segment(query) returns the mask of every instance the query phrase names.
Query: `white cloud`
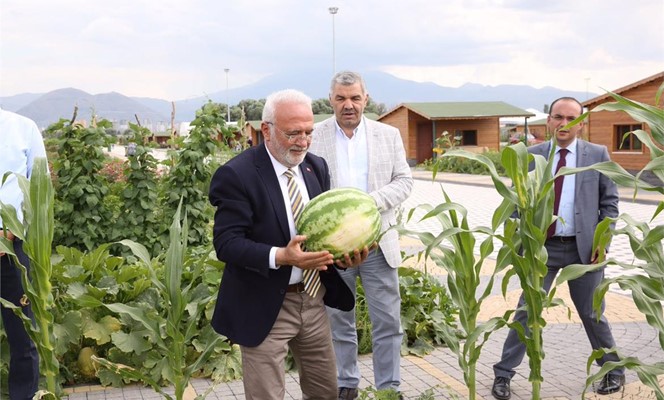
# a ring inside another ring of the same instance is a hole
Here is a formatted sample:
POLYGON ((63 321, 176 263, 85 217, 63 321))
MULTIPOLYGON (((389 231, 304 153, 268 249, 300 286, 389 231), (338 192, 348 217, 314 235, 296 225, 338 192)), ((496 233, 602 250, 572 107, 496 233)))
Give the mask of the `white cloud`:
POLYGON ((0 20, 0 95, 46 91, 62 87, 75 87, 94 93, 116 91, 130 95, 179 99, 222 90, 225 86, 224 68, 230 68, 229 87, 246 85, 270 73, 301 67, 331 69, 332 19, 327 7, 334 5, 340 8, 334 19, 337 69, 381 69, 409 79, 431 81, 451 87, 470 82, 485 84, 521 84, 579 90, 625 85, 664 69, 664 1, 642 0, 636 3, 613 0, 538 2, 523 0, 449 0, 437 2, 428 0, 298 1, 245 0, 237 3, 208 0, 116 0, 109 2, 74 0, 4 0, 0 20))

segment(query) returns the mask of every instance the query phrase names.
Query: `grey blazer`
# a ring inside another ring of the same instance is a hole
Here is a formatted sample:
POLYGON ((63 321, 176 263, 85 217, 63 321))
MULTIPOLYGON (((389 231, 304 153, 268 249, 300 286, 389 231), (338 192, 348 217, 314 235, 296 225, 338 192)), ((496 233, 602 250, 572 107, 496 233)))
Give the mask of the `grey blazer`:
MULTIPOLYGON (((618 208, 618 202, 619 198, 617 188, 614 182, 604 175, 596 171, 590 170, 576 174, 575 187, 575 221, 576 241, 581 261, 585 264, 589 264, 593 253, 592 244, 595 228, 605 217, 617 217, 619 213, 618 208)), ((577 156, 576 163, 577 167, 584 167, 610 160, 606 146, 594 144, 577 138, 577 156)), ((551 140, 528 148, 529 153, 538 154, 548 158, 552 144, 551 140)))
MULTIPOLYGON (((396 223, 396 207, 408 198, 412 190, 413 182, 411 171, 408 165, 402 139, 398 129, 386 124, 363 118, 366 128, 369 166, 368 167, 368 192, 374 199, 381 214, 383 232, 396 223)), ((335 116, 316 124, 311 145, 309 151, 324 158, 329 165, 332 188, 339 187, 336 148, 336 131, 335 116)), ((401 262, 401 258, 398 233, 394 230, 389 230, 381 239, 379 245, 389 265, 393 268, 397 268, 401 262)))

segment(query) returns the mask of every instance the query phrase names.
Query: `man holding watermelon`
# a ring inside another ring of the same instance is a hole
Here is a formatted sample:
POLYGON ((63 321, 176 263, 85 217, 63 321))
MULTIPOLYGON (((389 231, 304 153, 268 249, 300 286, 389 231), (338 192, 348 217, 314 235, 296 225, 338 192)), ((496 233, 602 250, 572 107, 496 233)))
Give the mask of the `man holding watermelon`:
MULTIPOLYGON (((334 117, 321 122, 315 128, 313 141, 309 151, 324 158, 329 165, 332 187, 354 187, 367 193, 374 199, 381 215, 383 232, 396 223, 395 209, 411 194, 413 181, 399 130, 388 125, 367 119, 362 115, 369 98, 363 78, 357 73, 345 71, 337 74, 332 79, 330 91, 330 102, 334 110, 334 117)), ((372 328, 373 362, 376 389, 392 389, 399 393, 400 379, 400 353, 403 334, 400 318, 401 303, 397 269, 402 262, 397 231, 390 230, 383 235, 376 250, 358 267, 339 272, 350 289, 355 293, 357 276, 361 279, 367 301, 372 328)), ((360 374, 358 363, 357 337, 354 312, 328 308, 337 363, 337 378, 339 389, 338 399, 353 399, 357 397, 360 374)))
MULTIPOLYGON (((213 242, 219 260, 226 262, 212 321, 213 329, 241 347, 246 399, 283 399, 285 394, 285 359, 290 348, 298 368, 302 392, 305 399, 337 399, 334 349, 332 345, 330 327, 325 306, 347 310, 354 309, 354 297, 334 266, 334 256, 328 251, 305 252, 301 246, 306 237, 297 234, 295 224, 303 204, 330 188, 329 170, 325 159, 306 153, 311 143, 314 121, 310 98, 294 89, 274 93, 267 97, 263 112, 261 128, 265 143, 248 149, 218 168, 211 181, 209 199, 216 210, 214 223, 213 242), (306 276, 318 277, 311 286, 307 286, 306 276)), ((367 256, 369 250, 365 249, 340 263, 342 267, 358 266, 367 256)))

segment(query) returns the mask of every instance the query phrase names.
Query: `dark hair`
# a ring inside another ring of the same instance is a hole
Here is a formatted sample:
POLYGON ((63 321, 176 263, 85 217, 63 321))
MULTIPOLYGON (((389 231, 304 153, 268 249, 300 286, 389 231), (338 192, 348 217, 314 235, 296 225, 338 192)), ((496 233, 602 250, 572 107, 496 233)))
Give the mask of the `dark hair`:
POLYGON ((559 101, 563 100, 572 101, 578 104, 580 109, 580 114, 583 114, 584 110, 584 109, 581 103, 576 99, 572 97, 566 96, 565 97, 561 97, 557 99, 552 102, 549 108, 549 113, 550 115, 552 111, 555 104, 559 101))

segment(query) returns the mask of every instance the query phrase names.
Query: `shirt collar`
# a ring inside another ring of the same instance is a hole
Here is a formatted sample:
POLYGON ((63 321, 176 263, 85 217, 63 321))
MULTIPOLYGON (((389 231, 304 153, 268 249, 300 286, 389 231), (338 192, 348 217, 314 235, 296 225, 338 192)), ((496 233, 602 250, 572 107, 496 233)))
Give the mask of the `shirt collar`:
MULTIPOLYGON (((282 176, 289 168, 285 166, 281 163, 275 158, 273 156, 270 152, 266 145, 266 149, 273 166, 275 172, 277 176, 278 177, 282 176)), ((299 176, 299 165, 294 167, 290 168, 293 172, 295 176, 299 176)))
MULTIPOLYGON (((565 148, 572 154, 576 154, 577 152, 577 148, 578 140, 575 138, 572 143, 565 148)), ((556 153, 558 153, 561 148, 560 146, 556 146, 555 154, 556 153)))
MULTIPOLYGON (((357 136, 357 135, 361 135, 365 130, 364 128, 365 122, 364 115, 362 115, 361 118, 360 122, 357 127, 353 130, 353 138, 357 136)), ((349 140, 351 139, 346 136, 345 133, 339 125, 337 119, 336 121, 336 117, 334 120, 336 133, 349 140)))

